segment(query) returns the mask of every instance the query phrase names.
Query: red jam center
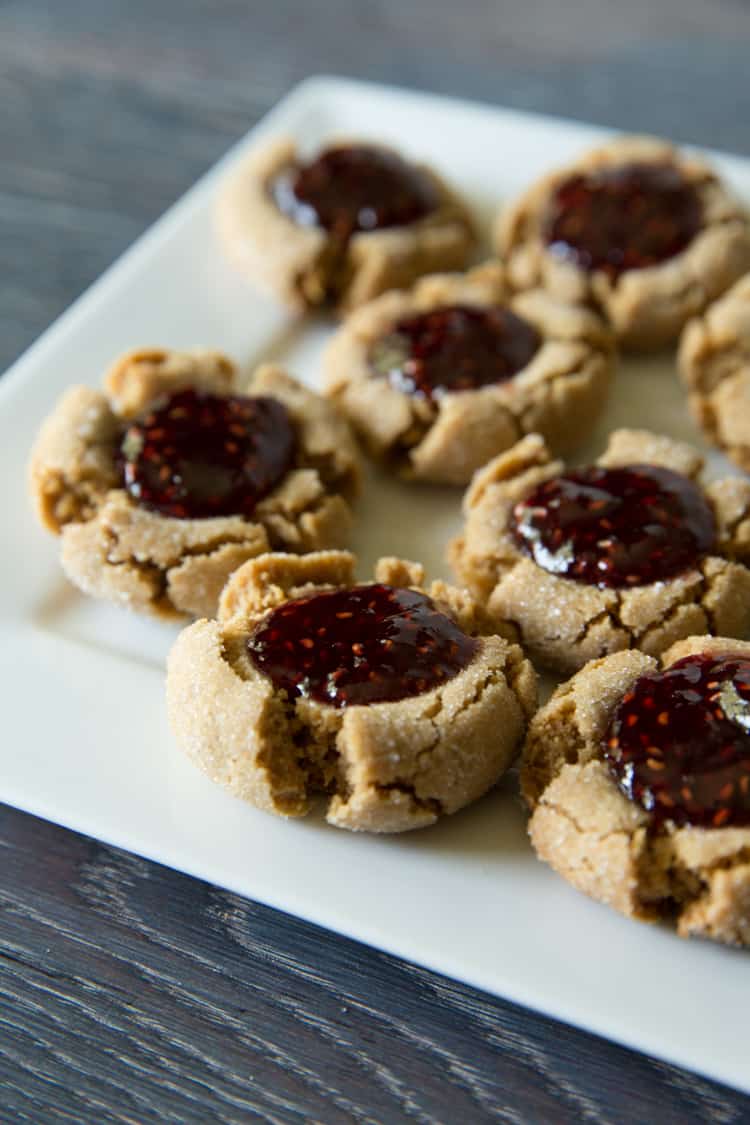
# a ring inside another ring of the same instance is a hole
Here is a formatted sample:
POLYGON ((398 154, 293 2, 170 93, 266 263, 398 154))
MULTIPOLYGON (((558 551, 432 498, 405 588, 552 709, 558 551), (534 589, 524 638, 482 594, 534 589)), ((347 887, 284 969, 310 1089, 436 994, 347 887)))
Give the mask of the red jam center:
POLYGON ((628 270, 645 268, 663 262, 684 250, 702 226, 702 205, 697 192, 673 165, 631 163, 573 176, 558 187, 552 198, 546 229, 546 241, 552 252, 571 261, 585 271, 602 270, 615 277, 628 270))
POLYGON ((435 187, 425 173, 406 162, 396 154, 373 146, 358 145, 329 148, 311 163, 293 168, 278 177, 272 187, 277 207, 301 225, 322 227, 344 242, 356 232, 405 225, 421 219, 436 208, 439 202, 435 187))
POLYGON ((164 404, 128 426, 120 446, 120 464, 124 487, 141 506, 175 518, 198 518, 229 515, 251 516, 259 500, 272 490, 292 465, 296 444, 295 433, 285 408, 275 399, 263 397, 221 397, 188 388, 172 395, 164 404))
POLYGON ((618 705, 603 743, 604 755, 623 793, 660 820, 670 819, 676 823, 715 827, 750 824, 750 660, 735 656, 696 655, 683 659, 664 671, 641 677, 618 705))
POLYGON ((248 652, 256 667, 292 698, 303 696, 337 707, 395 701, 431 690, 451 679, 470 663, 478 648, 478 642, 464 633, 452 620, 436 609, 428 596, 409 589, 373 584, 319 594, 285 603, 269 615, 247 639, 248 652))
POLYGON ((699 488, 686 477, 665 468, 648 465, 635 465, 624 468, 607 469, 593 466, 543 482, 514 507, 510 528, 517 543, 545 570, 582 583, 604 587, 632 587, 666 579, 688 570, 714 547, 716 531, 713 513, 699 488))
POLYGON ((445 393, 467 391, 509 380, 530 362, 540 345, 539 333, 528 323, 503 306, 483 309, 458 306, 447 306, 403 319, 396 324, 393 330, 374 344, 369 357, 371 369, 377 374, 386 376, 398 391, 431 399, 445 393))

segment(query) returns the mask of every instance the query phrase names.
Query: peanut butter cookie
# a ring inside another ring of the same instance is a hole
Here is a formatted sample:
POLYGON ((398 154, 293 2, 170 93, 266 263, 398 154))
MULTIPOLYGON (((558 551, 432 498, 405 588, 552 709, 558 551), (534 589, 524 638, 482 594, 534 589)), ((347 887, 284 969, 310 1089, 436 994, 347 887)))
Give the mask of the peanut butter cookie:
POLYGON ((423 165, 410 163, 388 148, 363 142, 330 145, 309 162, 301 157, 292 141, 283 138, 258 149, 227 179, 217 204, 218 231, 227 253, 250 279, 263 284, 296 309, 330 306, 346 311, 393 287, 410 285, 418 276, 440 269, 462 268, 476 241, 473 222, 464 204, 435 172, 423 165))
POLYGON ((692 447, 644 431, 620 430, 612 434, 606 451, 594 465, 569 471, 552 458, 541 437, 532 434, 478 472, 464 499, 466 521, 463 534, 450 545, 450 557, 459 578, 498 618, 516 623, 520 641, 535 661, 563 674, 574 672, 590 659, 631 647, 656 656, 679 639, 698 633, 744 637, 750 630, 750 482, 733 478, 700 485, 701 457, 692 447))
POLYGON ((523 755, 522 790, 532 811, 528 832, 538 855, 579 890, 635 919, 674 921, 681 936, 698 935, 737 945, 750 945, 750 644, 726 638, 701 636, 684 639, 668 649, 659 661, 638 651, 620 652, 588 664, 557 691, 533 719, 523 755))
POLYGON ((750 471, 750 274, 744 277, 699 317, 689 322, 682 335, 679 353, 679 366, 682 378, 688 390, 690 406, 694 416, 709 440, 746 471, 750 471))
POLYGON ((118 360, 105 378, 104 392, 80 386, 69 389, 41 428, 30 459, 30 488, 41 523, 62 538, 62 567, 73 583, 90 596, 112 600, 138 611, 199 616, 215 613, 218 596, 230 573, 248 559, 274 548, 303 552, 344 543, 352 517, 345 497, 356 491, 359 473, 357 455, 348 426, 333 406, 273 366, 260 367, 244 392, 238 394, 238 373, 230 360, 219 353, 150 350, 130 353, 118 360))
POLYGON ((396 832, 426 826, 472 802, 493 786, 515 758, 536 700, 536 676, 519 648, 494 632, 486 616, 466 593, 436 581, 425 591, 422 567, 395 559, 380 559, 372 583, 355 585, 353 555, 330 551, 300 556, 270 554, 248 561, 232 576, 221 597, 218 621, 201 620, 186 628, 175 643, 168 662, 167 697, 170 722, 179 746, 211 779, 261 809, 289 817, 306 815, 315 796, 326 798, 328 823, 353 830, 396 832))
POLYGON ((750 267, 750 222, 708 163, 680 152, 667 142, 649 137, 623 136, 585 154, 574 164, 545 176, 500 214, 496 230, 497 249, 507 263, 512 284, 521 289, 542 285, 564 300, 592 303, 601 309, 625 347, 656 348, 676 339, 685 322, 721 294, 750 267))
POLYGON ((435 275, 420 280, 411 290, 386 293, 351 314, 329 344, 323 363, 327 392, 351 420, 372 454, 408 478, 465 485, 475 470, 530 431, 541 432, 555 451, 570 450, 586 436, 604 404, 609 385, 612 354, 611 335, 600 317, 589 309, 567 303, 538 290, 512 296, 502 266, 492 262, 464 274, 435 275))

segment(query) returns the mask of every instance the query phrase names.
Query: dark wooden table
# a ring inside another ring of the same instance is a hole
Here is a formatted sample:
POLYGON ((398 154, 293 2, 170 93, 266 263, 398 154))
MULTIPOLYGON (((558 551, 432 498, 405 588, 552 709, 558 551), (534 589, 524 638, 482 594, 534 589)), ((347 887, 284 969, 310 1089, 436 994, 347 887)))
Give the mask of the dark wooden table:
MULTIPOLYGON (((150 1121, 491 1122, 748 1122, 750 1098, 497 1000, 194 880, 9 809, 0 809, 0 1115, 3 1121, 150 1121)), ((277 0, 267 3, 232 0, 0 0, 0 367, 9 364, 59 312, 295 82, 313 72, 342 73, 442 91, 750 152, 750 86, 746 80, 750 25, 743 0, 529 0, 519 5, 476 0, 455 5, 439 0, 277 0)))

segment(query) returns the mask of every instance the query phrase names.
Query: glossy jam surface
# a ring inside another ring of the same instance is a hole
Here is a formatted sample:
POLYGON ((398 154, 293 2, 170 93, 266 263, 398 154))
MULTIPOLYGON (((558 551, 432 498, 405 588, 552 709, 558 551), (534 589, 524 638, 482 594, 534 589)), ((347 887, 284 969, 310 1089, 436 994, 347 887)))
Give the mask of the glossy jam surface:
POLYGON ((514 507, 510 528, 516 543, 546 571, 583 583, 605 587, 632 587, 670 578, 692 567, 713 548, 716 534, 714 516, 700 489, 690 479, 664 468, 647 465, 608 469, 593 466, 543 482, 514 507))
POLYGON ((602 270, 614 277, 628 270, 641 269, 661 263, 682 252, 702 227, 703 215, 701 201, 695 188, 687 182, 677 168, 669 164, 632 164, 612 166, 572 177, 558 187, 552 198, 546 226, 546 241, 552 252, 575 263, 580 268, 588 271, 602 270))
POLYGON ((285 603, 271 613, 247 639, 248 652, 256 667, 292 698, 303 696, 337 707, 395 701, 430 690, 451 679, 470 663, 478 648, 478 642, 464 633, 451 619, 437 610, 427 596, 409 589, 373 584, 319 594, 285 603))
POLYGON ((422 171, 391 152, 374 146, 358 145, 328 148, 310 163, 296 167, 280 175, 271 187, 278 208, 300 225, 323 227, 343 242, 356 232, 405 225, 423 218, 438 206, 439 200, 434 184, 422 171))
POLYGON ((119 463, 124 485, 131 497, 144 507, 175 518, 199 518, 229 515, 250 516, 261 499, 272 490, 292 465, 296 444, 295 433, 285 408, 276 399, 261 397, 221 397, 187 388, 174 394, 160 406, 128 426, 121 443, 119 463))
POLYGON ((403 319, 396 324, 393 330, 374 344, 369 356, 370 366, 374 373, 386 376, 395 388, 405 393, 433 399, 445 393, 473 390, 510 379, 530 362, 540 345, 539 335, 529 323, 502 306, 483 309, 460 306, 447 306, 403 319))
POLYGON ((750 659, 729 654, 719 657, 700 655, 687 657, 664 671, 641 677, 617 706, 603 745, 605 759, 624 794, 661 820, 670 819, 677 823, 715 827, 750 824, 750 659))

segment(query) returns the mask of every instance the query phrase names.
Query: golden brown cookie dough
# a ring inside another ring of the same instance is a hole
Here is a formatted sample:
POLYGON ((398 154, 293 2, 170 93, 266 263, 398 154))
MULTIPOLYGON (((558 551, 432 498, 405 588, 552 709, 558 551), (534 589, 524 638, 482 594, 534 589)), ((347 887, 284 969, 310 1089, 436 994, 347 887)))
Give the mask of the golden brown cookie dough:
MULTIPOLYGON (((342 312, 353 308, 392 288, 410 285, 418 276, 438 270, 463 268, 477 240, 473 221, 467 208, 449 186, 432 170, 420 164, 413 167, 428 180, 437 198, 437 206, 420 219, 405 224, 355 232, 342 247, 321 225, 302 225, 281 211, 272 195, 273 184, 282 174, 299 165, 302 159, 292 139, 277 139, 253 151, 239 167, 230 173, 218 196, 216 216, 219 235, 228 257, 253 281, 258 282, 296 310, 332 305, 342 312)), ((392 152, 384 146, 375 146, 379 151, 392 152)))
POLYGON ((541 285, 565 301, 592 303, 603 311, 624 347, 655 348, 674 340, 688 319, 698 313, 750 268, 750 226, 745 212, 731 196, 708 163, 681 152, 665 141, 643 136, 623 136, 584 154, 578 161, 539 180, 501 212, 496 228, 496 246, 507 265, 512 286, 521 290, 541 285), (601 267, 588 271, 550 250, 544 237, 552 195, 571 176, 631 164, 675 167, 697 191, 702 211, 702 224, 693 238, 675 255, 647 267, 627 269, 614 277, 601 267))
POLYGON ((297 446, 293 466, 257 505, 250 520, 237 514, 207 518, 174 518, 140 506, 123 487, 116 460, 126 423, 143 415, 170 394, 189 388, 227 396, 240 391, 238 371, 228 358, 217 352, 181 352, 155 349, 129 353, 116 362, 105 378, 104 392, 77 385, 66 392, 42 427, 31 454, 30 489, 39 519, 46 528, 61 536, 62 567, 72 582, 90 596, 111 600, 137 611, 164 614, 212 615, 216 610, 218 596, 229 575, 245 561, 273 548, 302 553, 345 543, 352 516, 346 499, 356 491, 359 477, 358 458, 349 427, 330 404, 271 364, 260 367, 242 393, 269 397, 283 403, 296 434, 297 446))
POLYGON ((750 471, 750 274, 747 274, 702 314, 688 323, 681 337, 679 353, 679 368, 684 383, 688 390, 691 410, 707 438, 745 471, 750 471))
POLYGON ((621 652, 591 662, 557 690, 532 721, 524 751, 521 778, 522 790, 532 812, 528 831, 537 854, 579 890, 631 917, 651 921, 668 918, 682 936, 698 935, 733 944, 750 946, 750 827, 677 826, 672 819, 654 826, 651 814, 624 794, 603 758, 602 743, 615 708, 643 674, 669 667, 690 654, 736 654, 745 659, 750 655, 750 644, 726 638, 688 637, 667 649, 659 661, 638 651, 621 652))
MULTIPOLYGON (((539 484, 564 472, 563 463, 553 460, 542 438, 532 434, 478 472, 464 499, 465 525, 462 535, 451 543, 448 554, 457 576, 492 613, 517 625, 520 642, 535 662, 566 675, 576 671, 589 660, 631 647, 654 656, 687 635, 701 633, 742 637, 750 632, 750 482, 732 478, 710 483, 703 490, 716 520, 716 549, 695 566, 671 579, 623 588, 603 588, 570 579, 543 569, 517 545, 509 529, 513 508, 539 484)), ((703 460, 692 447, 645 431, 619 430, 611 434, 607 449, 595 464, 610 467, 640 464, 662 466, 697 481, 703 460)))
POLYGON ((539 290, 511 296, 502 266, 490 262, 465 274, 440 274, 422 279, 410 290, 388 292, 354 312, 333 337, 323 358, 327 392, 347 415, 373 456, 389 464, 407 478, 453 484, 466 484, 476 469, 530 431, 542 433, 554 451, 571 450, 588 434, 605 401, 610 381, 612 355, 611 336, 600 317, 589 309, 564 302, 539 290), (371 365, 371 350, 401 320, 443 308, 457 306, 470 309, 507 308, 537 332, 538 346, 530 361, 510 379, 476 389, 441 394, 433 399, 396 388, 385 374, 376 374, 371 365))
MULTIPOLYGON (((536 701, 536 675, 518 647, 497 634, 484 613, 466 593, 437 581, 424 590, 438 609, 478 642, 468 665, 436 688, 396 701, 337 707, 306 694, 292 698, 255 665, 248 652, 247 637, 277 608, 295 599, 355 585, 353 556, 345 552, 329 551, 300 556, 268 554, 249 561, 232 576, 221 598, 218 621, 200 620, 182 631, 168 661, 167 696, 170 723, 179 746, 214 781, 261 809, 289 817, 306 815, 317 796, 327 799, 327 821, 338 827, 376 832, 395 832, 425 826, 475 800, 493 786, 514 759, 536 701)), ((388 557, 376 564, 375 581, 390 586, 423 589, 423 567, 388 557)))

